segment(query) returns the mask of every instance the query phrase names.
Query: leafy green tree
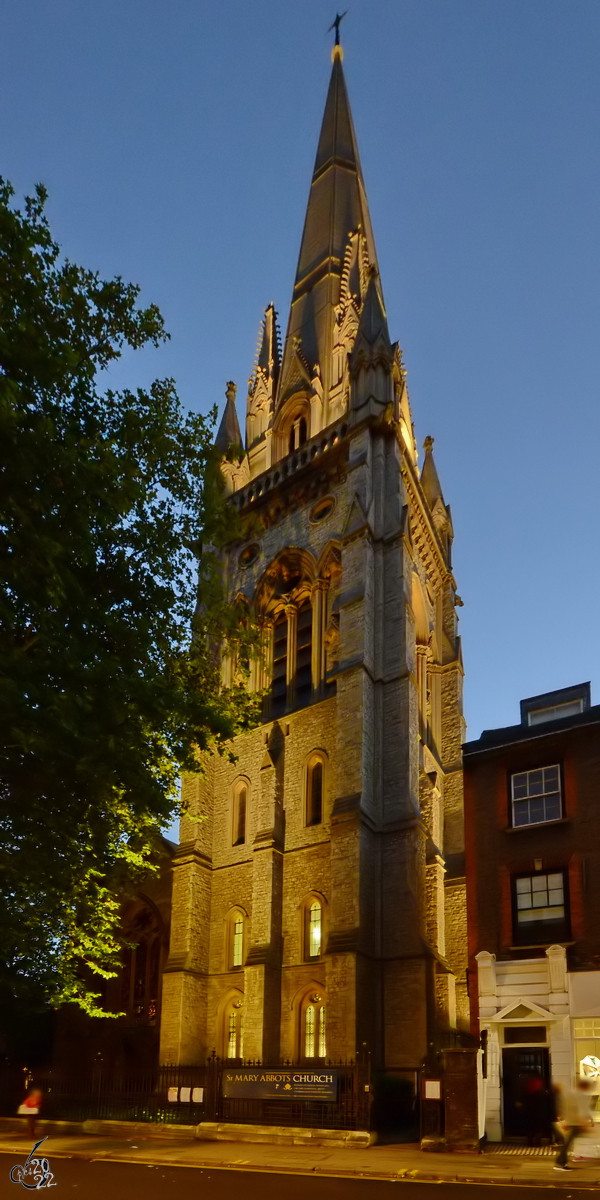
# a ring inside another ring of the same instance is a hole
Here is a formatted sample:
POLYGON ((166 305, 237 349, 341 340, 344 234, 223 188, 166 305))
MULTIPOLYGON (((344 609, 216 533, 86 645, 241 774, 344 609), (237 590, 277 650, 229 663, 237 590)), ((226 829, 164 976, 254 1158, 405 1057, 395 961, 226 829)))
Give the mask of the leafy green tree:
POLYGON ((172 381, 155 382, 148 390, 114 392, 100 388, 101 374, 128 347, 158 346, 167 336, 157 307, 138 307, 138 288, 117 278, 108 281, 62 258, 48 226, 43 187, 17 209, 10 184, 0 180, 0 827, 0 984, 17 995, 42 995, 53 1005, 72 1000, 92 1014, 100 1011, 93 978, 113 974, 119 959, 117 878, 133 877, 150 863, 159 832, 177 812, 179 773, 199 770, 198 751, 226 747, 231 736, 254 717, 246 688, 221 689, 217 645, 254 636, 222 594, 215 550, 233 532, 231 506, 225 505, 213 443, 214 419, 183 412, 172 381))

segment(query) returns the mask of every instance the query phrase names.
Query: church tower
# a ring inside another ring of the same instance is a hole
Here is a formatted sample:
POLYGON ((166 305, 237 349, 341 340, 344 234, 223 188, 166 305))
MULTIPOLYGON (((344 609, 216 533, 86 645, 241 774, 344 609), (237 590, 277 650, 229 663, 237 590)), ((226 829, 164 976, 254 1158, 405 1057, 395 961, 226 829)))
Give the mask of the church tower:
POLYGON ((262 725, 234 739, 235 763, 215 755, 204 776, 184 780, 185 797, 202 822, 184 820, 174 870, 171 947, 163 981, 161 1061, 200 1065, 214 1048, 225 1058, 258 1058, 265 1063, 350 1058, 366 1042, 378 1068, 412 1071, 446 1030, 468 1027, 462 778, 462 670, 451 560, 452 523, 427 437, 423 465, 419 467, 402 354, 390 339, 373 233, 343 71, 341 47, 336 44, 283 347, 272 303, 265 312, 247 398, 244 451, 235 404, 235 386, 227 384, 227 404, 217 439, 220 449, 240 444, 240 459, 223 463, 230 503, 242 514, 253 514, 251 540, 227 546, 223 564, 231 596, 243 596, 264 630, 265 657, 252 667, 252 687, 267 690, 262 725))

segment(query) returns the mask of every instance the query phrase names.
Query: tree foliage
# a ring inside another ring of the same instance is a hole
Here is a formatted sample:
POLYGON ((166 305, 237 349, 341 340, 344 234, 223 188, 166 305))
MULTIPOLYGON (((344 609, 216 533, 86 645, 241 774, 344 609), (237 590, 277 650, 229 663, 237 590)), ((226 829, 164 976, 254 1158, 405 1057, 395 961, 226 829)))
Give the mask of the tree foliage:
POLYGON ((101 373, 128 347, 158 346, 167 335, 158 308, 138 306, 138 288, 118 278, 107 280, 62 258, 48 226, 43 187, 17 209, 10 185, 0 180, 0 667, 0 961, 0 981, 24 996, 36 990, 56 1004, 70 1000, 95 1013, 97 994, 85 977, 113 973, 119 957, 117 877, 132 876, 150 862, 159 831, 177 811, 179 773, 199 770, 198 751, 226 743, 252 716, 252 705, 243 686, 225 691, 219 685, 219 642, 253 635, 222 595, 215 550, 233 531, 212 446, 214 419, 184 412, 171 380, 156 382, 147 391, 103 391, 101 373))

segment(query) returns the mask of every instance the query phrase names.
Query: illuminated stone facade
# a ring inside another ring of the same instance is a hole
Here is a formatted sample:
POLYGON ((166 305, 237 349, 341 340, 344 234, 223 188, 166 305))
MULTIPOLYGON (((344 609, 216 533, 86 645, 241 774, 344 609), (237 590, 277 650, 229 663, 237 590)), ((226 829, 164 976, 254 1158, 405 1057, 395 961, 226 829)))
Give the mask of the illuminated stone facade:
MULTIPOLYGON (((223 464, 232 506, 255 515, 252 538, 229 546, 223 563, 232 596, 241 594, 265 628, 265 661, 252 667, 252 687, 271 687, 263 725, 235 739, 236 764, 215 756, 204 777, 184 780, 185 797, 204 822, 184 821, 175 864, 170 955, 163 981, 161 1061, 195 1064, 210 1053, 275 1062, 351 1057, 366 1042, 378 1067, 415 1069, 439 1030, 468 1026, 461 745, 463 738, 461 663, 451 562, 452 527, 427 438, 420 471, 403 364, 398 345, 390 342, 367 203, 342 69, 341 50, 337 46, 315 164, 286 339, 281 352, 274 306, 267 308, 247 398, 246 449, 241 462, 223 464)), ((217 444, 242 443, 231 385, 217 444)), ((226 662, 226 680, 236 669, 226 662)))

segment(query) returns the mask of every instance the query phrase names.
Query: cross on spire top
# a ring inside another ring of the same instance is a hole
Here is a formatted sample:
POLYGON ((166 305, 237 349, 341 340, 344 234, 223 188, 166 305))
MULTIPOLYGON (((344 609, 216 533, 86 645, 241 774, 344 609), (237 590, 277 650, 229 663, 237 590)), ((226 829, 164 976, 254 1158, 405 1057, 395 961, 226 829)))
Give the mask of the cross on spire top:
POLYGON ((335 46, 340 45, 339 29, 341 22, 346 15, 349 10, 345 10, 342 14, 337 13, 334 21, 329 28, 328 33, 334 29, 335 29, 335 46))

